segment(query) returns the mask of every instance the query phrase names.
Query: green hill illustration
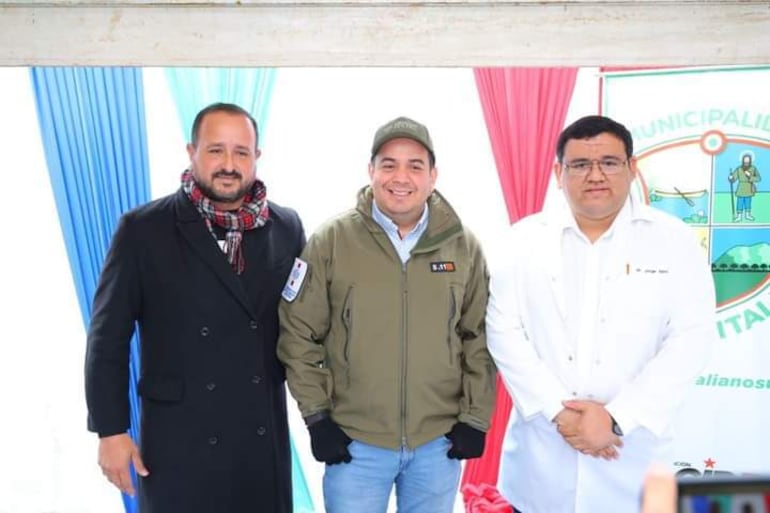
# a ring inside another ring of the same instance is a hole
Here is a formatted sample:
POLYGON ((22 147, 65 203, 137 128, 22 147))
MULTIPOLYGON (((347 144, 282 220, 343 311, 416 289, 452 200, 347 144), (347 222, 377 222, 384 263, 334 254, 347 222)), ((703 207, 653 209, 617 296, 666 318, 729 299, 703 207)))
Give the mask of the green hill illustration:
POLYGON ((718 303, 722 304, 731 299, 736 298, 753 289, 768 278, 770 271, 770 243, 762 242, 748 246, 734 246, 717 258, 712 264, 712 268, 716 290, 718 303))

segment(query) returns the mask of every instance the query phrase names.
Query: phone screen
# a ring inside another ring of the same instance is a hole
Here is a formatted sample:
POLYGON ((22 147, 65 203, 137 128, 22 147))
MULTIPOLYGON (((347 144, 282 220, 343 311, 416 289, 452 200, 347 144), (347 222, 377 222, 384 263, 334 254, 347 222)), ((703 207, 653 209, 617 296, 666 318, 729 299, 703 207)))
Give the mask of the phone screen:
POLYGON ((770 476, 762 477, 755 476, 737 477, 705 478, 680 478, 678 482, 678 513, 770 513, 770 476))

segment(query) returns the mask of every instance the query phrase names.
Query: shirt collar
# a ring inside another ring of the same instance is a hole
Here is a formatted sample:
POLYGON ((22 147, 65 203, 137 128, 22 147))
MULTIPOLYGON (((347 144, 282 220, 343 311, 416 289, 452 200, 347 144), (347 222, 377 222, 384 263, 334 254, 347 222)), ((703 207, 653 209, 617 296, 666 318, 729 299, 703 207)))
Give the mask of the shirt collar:
MULTIPOLYGON (((645 204, 644 205, 631 194, 629 194, 617 216, 607 231, 601 237, 611 237, 617 225, 638 220, 648 220, 650 216, 645 204)), ((565 200, 561 207, 557 209, 555 218, 558 226, 562 229, 562 234, 568 230, 572 230, 577 234, 581 233, 574 216, 565 200)))

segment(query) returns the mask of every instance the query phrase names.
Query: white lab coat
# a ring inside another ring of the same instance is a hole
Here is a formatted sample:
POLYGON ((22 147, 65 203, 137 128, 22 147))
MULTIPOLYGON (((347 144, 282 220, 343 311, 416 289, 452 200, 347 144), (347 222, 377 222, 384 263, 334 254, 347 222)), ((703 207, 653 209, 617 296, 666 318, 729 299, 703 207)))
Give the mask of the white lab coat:
POLYGON ((674 217, 629 199, 613 228, 606 264, 600 272, 596 338, 591 356, 590 380, 578 380, 574 344, 566 329, 565 290, 562 239, 569 211, 558 207, 522 220, 512 227, 501 254, 492 259, 491 294, 487 317, 487 345, 514 403, 504 441, 498 487, 504 497, 524 513, 630 513, 638 511, 641 480, 651 460, 661 458, 672 437, 671 421, 695 376, 706 364, 716 337, 714 287, 705 252, 700 248, 692 229, 674 217), (561 401, 574 398, 601 401, 625 432, 619 460, 609 461, 581 454, 567 445, 551 421, 562 408, 561 401))

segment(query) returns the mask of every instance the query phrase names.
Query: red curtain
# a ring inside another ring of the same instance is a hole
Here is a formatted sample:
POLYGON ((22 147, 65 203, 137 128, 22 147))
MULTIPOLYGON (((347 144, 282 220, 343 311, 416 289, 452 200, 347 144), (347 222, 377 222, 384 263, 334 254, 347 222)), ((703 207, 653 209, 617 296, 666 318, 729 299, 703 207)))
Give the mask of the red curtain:
MULTIPOLYGON (((474 72, 499 177, 511 223, 542 209, 554 158, 556 141, 563 127, 577 76, 577 68, 476 68, 474 72)), ((468 461, 462 480, 462 490, 467 512, 486 513, 510 511, 510 506, 503 506, 495 488, 497 480, 502 442, 512 403, 499 377, 497 383, 498 397, 486 443, 486 450, 481 458, 468 461)))

